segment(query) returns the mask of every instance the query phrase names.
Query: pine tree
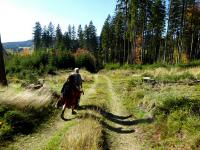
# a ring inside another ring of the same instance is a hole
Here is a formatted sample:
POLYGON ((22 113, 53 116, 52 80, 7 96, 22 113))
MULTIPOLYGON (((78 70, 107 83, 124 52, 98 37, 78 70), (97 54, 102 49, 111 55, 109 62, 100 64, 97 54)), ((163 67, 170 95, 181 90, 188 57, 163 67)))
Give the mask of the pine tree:
POLYGON ((68 36, 68 32, 65 32, 63 36, 63 46, 64 48, 62 49, 71 50, 71 46, 70 48, 71 44, 71 40, 69 34, 68 36))
MULTIPOLYGON (((159 61, 170 63, 189 62, 185 59, 200 59, 200 5, 199 0, 130 0, 117 0, 116 11, 109 24, 108 23, 107 18, 102 29, 101 36, 101 55, 103 56, 104 62, 109 62, 109 57, 113 62, 124 63, 126 59, 128 63, 153 63, 159 61), (170 5, 167 8, 166 4, 170 5)), ((87 33, 91 33, 90 32, 87 27, 87 33)))
POLYGON ((56 49, 64 50, 63 49, 63 37, 61 29, 59 23, 56 29, 56 33, 55 44, 56 49))
POLYGON ((84 37, 84 49, 90 50, 89 49, 89 30, 87 25, 85 25, 84 30, 84 35, 83 33, 84 37))
POLYGON ((135 42, 136 40, 137 23, 137 18, 138 12, 137 14, 138 6, 138 1, 136 0, 131 0, 129 6, 130 4, 129 10, 130 8, 129 13, 130 11, 130 17, 129 15, 130 19, 128 25, 128 29, 130 33, 129 34, 129 39, 131 43, 131 50, 130 59, 130 63, 134 63, 135 52, 136 46, 135 42))
POLYGON ((55 37, 54 25, 53 25, 51 21, 48 26, 47 34, 48 38, 48 48, 53 48, 54 47, 55 37))
POLYGON ((76 30, 74 25, 73 24, 71 31, 71 38, 72 40, 76 40, 76 30))
POLYGON ((77 33, 79 46, 81 48, 85 47, 84 46, 84 36, 83 31, 81 25, 79 25, 77 33))
POLYGON ((68 29, 67 33, 68 31, 68 35, 70 39, 71 41, 72 39, 72 29, 71 25, 68 25, 68 29))
POLYGON ((71 25, 68 25, 68 29, 67 34, 69 38, 70 42, 68 43, 70 43, 69 48, 69 50, 72 50, 73 49, 72 40, 72 29, 71 25))
POLYGON ((76 38, 76 30, 74 25, 73 24, 71 31, 71 40, 72 50, 74 50, 75 51, 78 47, 78 42, 76 38))
POLYGON ((98 46, 96 32, 96 27, 94 26, 92 21, 91 20, 88 27, 89 37, 88 41, 89 43, 89 48, 88 46, 89 51, 94 52, 94 54, 97 54, 97 50, 98 46))
POLYGON ((124 34, 125 30, 124 32, 125 29, 123 21, 123 16, 122 12, 118 11, 116 11, 115 17, 113 19, 114 25, 115 41, 115 59, 119 61, 117 62, 120 62, 120 64, 123 64, 123 48, 124 34))
POLYGON ((129 13, 129 0, 118 0, 117 2, 116 11, 122 12, 123 22, 123 29, 124 27, 123 32, 124 30, 123 37, 123 57, 122 55, 123 59, 123 63, 127 62, 125 61, 129 62, 128 61, 129 49, 127 44, 129 43, 128 38, 128 23, 129 19, 128 21, 129 13))
POLYGON ((162 38, 165 28, 165 18, 166 14, 165 9, 165 2, 162 0, 153 0, 151 5, 149 7, 150 14, 148 19, 151 21, 147 24, 147 29, 148 35, 146 39, 147 41, 147 43, 145 43, 147 46, 148 55, 146 56, 149 63, 156 62, 157 60, 161 60, 161 44, 162 38), (151 56, 150 57, 150 58, 147 57, 151 56))
POLYGON ((35 25, 33 32, 33 36, 34 50, 36 51, 40 49, 42 45, 41 42, 42 29, 40 23, 38 22, 36 22, 35 25))
POLYGON ((42 48, 47 49, 49 44, 48 43, 48 32, 46 27, 45 25, 42 31, 42 39, 41 37, 42 44, 42 48))
POLYGON ((101 34, 101 45, 104 61, 105 63, 109 62, 109 57, 111 48, 110 45, 111 47, 110 41, 111 43, 110 33, 111 35, 110 26, 111 16, 109 15, 104 23, 101 34))
POLYGON ((7 81, 6 77, 5 68, 3 54, 3 49, 4 51, 3 46, 1 42, 1 35, 0 37, 0 85, 5 86, 7 85, 7 81))

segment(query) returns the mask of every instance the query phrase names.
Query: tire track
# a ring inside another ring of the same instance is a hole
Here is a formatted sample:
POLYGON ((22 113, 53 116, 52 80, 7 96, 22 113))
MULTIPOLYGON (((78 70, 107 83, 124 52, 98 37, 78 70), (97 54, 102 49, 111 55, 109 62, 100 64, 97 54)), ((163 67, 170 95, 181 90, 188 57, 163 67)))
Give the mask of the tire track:
POLYGON ((105 76, 104 77, 107 82, 109 91, 108 89, 108 91, 110 94, 110 106, 109 106, 111 113, 119 117, 111 124, 114 126, 114 127, 119 129, 120 130, 115 132, 108 130, 107 131, 109 135, 109 139, 110 143, 109 142, 110 148, 112 150, 133 150, 142 149, 142 145, 141 144, 137 139, 135 135, 136 130, 134 128, 134 124, 133 120, 135 120, 129 116, 128 115, 125 110, 122 104, 122 101, 114 90, 113 84, 112 83, 109 77, 105 76), (130 131, 131 132, 121 132, 119 131, 130 131))

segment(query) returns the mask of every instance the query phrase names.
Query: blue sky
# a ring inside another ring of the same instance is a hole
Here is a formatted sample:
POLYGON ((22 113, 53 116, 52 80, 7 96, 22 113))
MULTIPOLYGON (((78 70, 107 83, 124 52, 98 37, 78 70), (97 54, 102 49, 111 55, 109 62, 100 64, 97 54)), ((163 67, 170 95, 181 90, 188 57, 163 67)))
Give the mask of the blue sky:
POLYGON ((51 20, 54 25, 60 24, 63 32, 66 31, 69 24, 73 25, 74 24, 77 28, 80 23, 84 28, 84 25, 89 23, 91 19, 92 20, 97 29, 97 34, 99 35, 101 31, 104 22, 108 14, 113 14, 115 9, 116 0, 0 0, 0 31, 2 39, 2 42, 17 41, 21 41, 31 39, 34 25, 36 21, 40 22, 42 26, 48 25, 51 20))

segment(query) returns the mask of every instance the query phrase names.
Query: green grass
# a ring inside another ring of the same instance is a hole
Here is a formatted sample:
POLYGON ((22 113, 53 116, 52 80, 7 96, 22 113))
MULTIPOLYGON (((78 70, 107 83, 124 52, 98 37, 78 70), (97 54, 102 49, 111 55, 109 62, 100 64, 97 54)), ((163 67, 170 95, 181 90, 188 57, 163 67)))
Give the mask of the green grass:
POLYGON ((62 129, 61 129, 57 132, 56 133, 50 140, 42 149, 45 150, 59 150, 60 148, 60 146, 62 139, 67 132, 69 128, 73 126, 73 124, 74 126, 76 122, 72 121, 67 123, 66 124, 62 129))
POLYGON ((103 67, 108 70, 125 69, 138 69, 142 70, 149 69, 164 68, 168 69, 173 68, 181 68, 185 69, 195 67, 199 67, 200 65, 200 60, 192 60, 194 61, 190 61, 188 64, 178 63, 180 64, 175 64, 161 63, 157 62, 159 63, 147 64, 142 64, 144 65, 136 64, 127 64, 121 65, 118 63, 108 63, 103 67))

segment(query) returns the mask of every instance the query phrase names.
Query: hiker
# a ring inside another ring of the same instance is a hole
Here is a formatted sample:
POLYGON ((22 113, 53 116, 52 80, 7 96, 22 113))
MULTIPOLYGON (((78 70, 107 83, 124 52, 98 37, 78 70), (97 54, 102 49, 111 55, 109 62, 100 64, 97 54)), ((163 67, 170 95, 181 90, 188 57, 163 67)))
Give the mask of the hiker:
POLYGON ((60 105, 63 106, 62 111, 61 118, 63 118, 64 112, 66 108, 72 109, 72 114, 76 114, 77 113, 73 110, 78 107, 77 106, 78 101, 80 98, 81 93, 83 93, 83 91, 79 89, 75 83, 75 81, 76 75, 72 74, 68 77, 68 78, 66 82, 64 84, 61 90, 61 97, 57 104, 59 108, 60 105))
MULTIPOLYGON (((84 95, 84 93, 82 89, 82 84, 83 80, 79 72, 79 68, 75 68, 73 73, 70 75, 74 76, 74 83, 76 87, 78 90, 83 92, 84 95)), ((77 108, 79 107, 80 99, 81 94, 78 98, 76 109, 77 108)))

